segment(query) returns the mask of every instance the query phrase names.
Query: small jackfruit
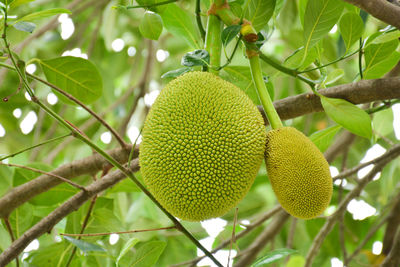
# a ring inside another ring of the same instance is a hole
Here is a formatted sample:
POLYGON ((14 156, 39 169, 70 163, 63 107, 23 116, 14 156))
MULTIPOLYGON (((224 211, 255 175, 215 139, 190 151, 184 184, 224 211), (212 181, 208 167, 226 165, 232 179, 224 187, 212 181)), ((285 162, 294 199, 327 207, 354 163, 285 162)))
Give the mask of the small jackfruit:
POLYGON ((144 182, 150 191, 165 209, 178 218, 191 221, 199 221, 223 215, 232 208, 245 196, 253 182, 263 159, 266 139, 266 131, 262 117, 257 108, 242 90, 217 76, 206 72, 189 72, 173 80, 163 89, 150 110, 143 128, 139 159, 144 182))
POLYGON ((273 189, 282 207, 290 214, 296 217, 304 219, 310 219, 319 215, 325 210, 329 203, 332 195, 333 186, 329 168, 329 165, 320 151, 309 138, 293 127, 283 127, 268 132, 265 157, 267 172, 273 189))

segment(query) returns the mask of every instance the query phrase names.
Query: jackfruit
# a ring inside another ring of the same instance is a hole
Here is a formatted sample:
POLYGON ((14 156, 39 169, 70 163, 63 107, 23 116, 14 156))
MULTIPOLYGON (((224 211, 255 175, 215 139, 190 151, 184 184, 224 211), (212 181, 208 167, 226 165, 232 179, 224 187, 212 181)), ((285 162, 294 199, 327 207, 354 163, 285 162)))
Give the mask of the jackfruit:
POLYGON ((320 151, 309 138, 293 127, 283 127, 267 132, 267 139, 265 157, 267 172, 273 189, 282 207, 290 214, 296 217, 304 219, 310 219, 319 215, 325 210, 329 203, 332 195, 333 186, 329 168, 329 165, 320 151))
POLYGON ((245 196, 252 184, 263 160, 266 138, 266 130, 262 117, 257 108, 242 90, 217 76, 206 72, 189 72, 173 80, 163 89, 151 108, 145 122, 142 134, 142 140, 139 159, 144 182, 149 190, 166 210, 176 217, 190 221, 198 221, 221 216, 235 206, 245 196))

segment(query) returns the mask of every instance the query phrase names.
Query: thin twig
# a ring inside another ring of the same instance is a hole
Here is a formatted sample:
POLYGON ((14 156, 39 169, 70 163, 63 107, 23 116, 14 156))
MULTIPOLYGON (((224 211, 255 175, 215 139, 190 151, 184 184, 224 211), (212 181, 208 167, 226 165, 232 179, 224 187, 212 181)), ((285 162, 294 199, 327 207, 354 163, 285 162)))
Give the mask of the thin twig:
MULTIPOLYGON (((280 211, 282 210, 281 206, 276 206, 263 215, 261 217, 251 224, 246 226, 246 229, 240 232, 235 236, 235 240, 237 240, 245 236, 251 232, 267 220, 274 216, 275 215, 280 211)), ((195 266, 198 262, 204 258, 205 258, 205 256, 201 256, 192 260, 172 265, 171 266, 171 267, 175 267, 187 265, 193 265, 195 266)), ((211 253, 214 253, 222 249, 231 243, 232 238, 229 238, 222 242, 219 246, 212 250, 211 249, 211 253)))
POLYGON ((233 245, 236 241, 235 235, 235 231, 237 219, 238 212, 238 208, 236 206, 235 211, 235 213, 233 222, 233 226, 230 245, 228 256, 228 260, 227 267, 229 267, 229 265, 231 257, 231 253, 233 245))
POLYGON ((4 160, 8 158, 10 158, 22 153, 30 150, 41 146, 58 140, 66 137, 71 136, 71 133, 69 133, 52 139, 50 139, 41 143, 35 145, 24 149, 14 153, 8 155, 1 158, 0 157, 0 161, 4 160))
MULTIPOLYGON (((90 216, 95 205, 97 199, 97 195, 95 195, 92 199, 90 203, 90 205, 85 217, 84 221, 81 228, 80 234, 83 234, 84 231, 87 226, 90 216)), ((75 245, 68 260, 66 266, 67 267, 70 265, 75 254, 77 249, 77 245, 76 247, 75 245)), ((78 239, 81 239, 81 236, 79 236, 78 239)))
POLYGON ((69 184, 74 187, 84 191, 86 190, 85 187, 84 187, 73 182, 65 178, 53 173, 44 171, 34 168, 22 165, 14 164, 10 163, 6 163, 0 162, 0 166, 1 165, 12 167, 15 167, 24 169, 50 176, 54 177, 60 180, 69 184))
POLYGON ((178 1, 180 0, 168 0, 166 1, 160 2, 152 4, 148 4, 133 6, 116 6, 119 8, 134 9, 139 8, 143 8, 148 9, 156 6, 165 5, 171 3, 173 3, 178 1))
POLYGON ((166 227, 150 229, 133 230, 125 231, 114 232, 102 233, 97 233, 79 234, 74 234, 64 233, 60 233, 60 235, 65 236, 69 236, 74 237, 72 236, 83 237, 102 236, 114 234, 128 234, 144 232, 157 231, 161 230, 165 230, 176 229, 176 226, 169 226, 171 227, 166 227))
MULTIPOLYGON (((14 234, 8 217, 4 218, 3 219, 4 223, 9 234, 12 242, 16 241, 15 240, 14 234)), ((16 259, 16 266, 19 267, 19 260, 17 256, 16 259)))

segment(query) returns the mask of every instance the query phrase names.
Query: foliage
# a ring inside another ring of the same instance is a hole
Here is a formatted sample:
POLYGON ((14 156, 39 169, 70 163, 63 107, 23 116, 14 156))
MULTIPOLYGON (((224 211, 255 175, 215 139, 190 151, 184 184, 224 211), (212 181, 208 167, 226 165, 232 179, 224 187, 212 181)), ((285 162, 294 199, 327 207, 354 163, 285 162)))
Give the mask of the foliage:
MULTIPOLYGON (((61 166, 93 155, 93 149, 79 139, 68 136, 4 159, 8 155, 71 132, 35 102, 25 89, 29 85, 36 98, 101 150, 118 148, 117 139, 89 113, 58 89, 66 92, 85 104, 120 134, 125 142, 132 144, 136 142, 145 117, 158 92, 173 78, 191 70, 210 69, 210 51, 206 51, 195 12, 197 1, 201 11, 198 15, 203 26, 207 24, 207 12, 212 0, 191 1, 139 0, 135 2, 122 0, 45 1, 31 0, 1 0, 0 32, 4 31, 5 8, 8 4, 7 37, 16 66, 9 60, 10 52, 1 39, 0 135, 0 204, 12 189, 37 179, 41 174, 31 168, 49 172, 61 166), (6 163, 22 165, 31 169, 6 166, 6 163), (73 35, 67 36, 68 26, 74 28, 73 35)), ((233 15, 251 22, 259 36, 255 45, 262 54, 262 73, 269 93, 275 101, 308 93, 323 94, 325 88, 343 88, 361 80, 386 78, 400 61, 399 30, 373 17, 366 12, 341 0, 228 0, 233 15)), ((97 196, 96 200, 89 201, 57 223, 49 232, 38 237, 39 248, 21 253, 18 258, 21 266, 67 266, 105 266, 166 266, 194 259, 199 255, 196 246, 177 229, 121 234, 115 244, 108 235, 81 237, 59 236, 67 233, 98 233, 163 228, 174 224, 130 179, 125 179, 97 196)), ((289 116, 283 125, 292 126, 309 136, 323 152, 335 147, 348 131, 358 135, 351 144, 342 149, 330 163, 337 171, 357 166, 372 147, 387 151, 399 142, 393 126, 400 116, 391 107, 400 100, 380 98, 361 106, 350 102, 361 96, 352 94, 341 96, 337 93, 336 97, 320 96, 325 112, 289 116)), ((378 179, 370 182, 357 197, 377 210, 364 220, 355 219, 351 212, 346 212, 325 239, 314 260, 314 266, 329 266, 332 258, 344 259, 343 252, 352 253, 371 229, 392 212, 393 202, 398 198, 400 161, 390 157, 378 179)), ((253 262, 254 266, 262 266, 273 261, 280 266, 300 266, 304 264, 309 250, 327 218, 294 222, 292 217, 262 248, 253 262)), ((198 240, 212 240, 213 249, 231 237, 233 227, 237 235, 246 230, 246 223, 255 221, 278 204, 263 165, 249 193, 239 205, 237 215, 233 209, 222 218, 227 224, 217 236, 209 235, 200 223, 180 222, 198 240)), ((13 239, 22 238, 22 234, 81 191, 68 183, 51 186, 19 206, 8 216, 3 216, 0 225, 0 252, 6 251, 13 239)), ((241 88, 256 104, 260 104, 241 37, 241 26, 226 25, 220 37, 222 41, 220 76, 241 88)), ((340 202, 360 183, 356 172, 341 182, 335 180, 334 193, 330 206, 323 215, 328 216, 338 209, 340 202)), ((385 232, 385 227, 381 225, 350 262, 357 264, 371 264, 371 250, 375 241, 383 242, 384 236, 396 234, 385 232)), ((268 219, 232 244, 232 252, 246 251, 272 223, 268 219)), ((114 170, 100 166, 84 166, 88 171, 73 177, 75 183, 86 187, 114 170)), ((135 176, 141 181, 140 170, 135 176)), ((303 110, 298 105, 291 110, 303 110)), ((17 266, 15 260, 8 266, 17 266)), ((223 249, 229 250, 229 242, 223 249)))

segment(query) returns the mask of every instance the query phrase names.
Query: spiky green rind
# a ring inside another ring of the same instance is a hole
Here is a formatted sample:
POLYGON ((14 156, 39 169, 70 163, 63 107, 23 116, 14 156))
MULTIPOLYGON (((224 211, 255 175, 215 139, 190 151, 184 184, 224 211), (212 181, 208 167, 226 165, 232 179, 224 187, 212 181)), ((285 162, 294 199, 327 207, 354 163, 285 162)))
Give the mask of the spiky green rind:
POLYGON ((333 188, 329 165, 320 151, 304 134, 292 127, 283 127, 268 132, 267 136, 266 155, 265 161, 268 175, 273 189, 281 205, 287 212, 296 217, 304 219, 311 219, 321 214, 330 203, 333 188))
POLYGON ((143 138, 140 148, 140 163, 144 181, 146 185, 160 203, 173 215, 181 219, 192 221, 199 221, 223 215, 232 208, 245 196, 252 184, 263 159, 266 137, 266 132, 262 117, 256 107, 243 91, 232 84, 212 74, 205 72, 190 72, 172 81, 163 89, 153 105, 146 119, 142 134, 143 138))

